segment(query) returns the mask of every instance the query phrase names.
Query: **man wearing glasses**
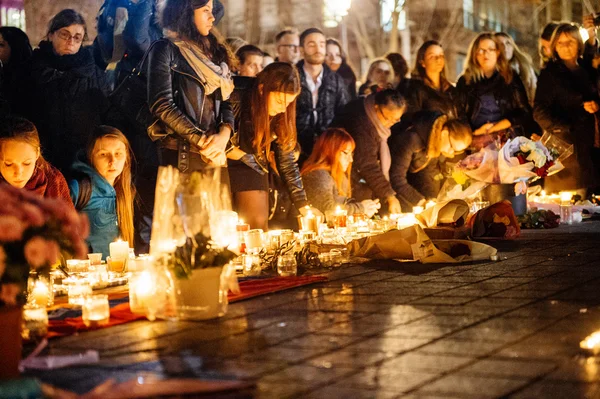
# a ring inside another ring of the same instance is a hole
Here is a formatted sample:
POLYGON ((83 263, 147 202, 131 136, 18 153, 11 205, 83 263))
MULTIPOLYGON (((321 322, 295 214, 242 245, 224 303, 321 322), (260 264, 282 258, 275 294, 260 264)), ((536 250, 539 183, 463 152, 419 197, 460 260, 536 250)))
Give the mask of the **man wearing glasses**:
POLYGON ((275 37, 275 46, 277 53, 276 61, 285 62, 292 64, 296 64, 300 58, 300 37, 297 30, 294 28, 287 28, 279 32, 275 37))

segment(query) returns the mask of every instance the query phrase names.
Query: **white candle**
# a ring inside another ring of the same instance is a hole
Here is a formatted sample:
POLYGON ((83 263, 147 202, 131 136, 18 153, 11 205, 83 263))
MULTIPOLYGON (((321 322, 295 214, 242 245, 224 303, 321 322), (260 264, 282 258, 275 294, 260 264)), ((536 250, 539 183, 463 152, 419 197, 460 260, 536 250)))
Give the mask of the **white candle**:
POLYGON ((82 307, 82 318, 86 326, 91 327, 95 327, 107 324, 110 317, 110 309, 107 295, 90 295, 83 300, 82 307))
POLYGON ((129 243, 126 241, 119 240, 109 244, 110 256, 112 260, 126 260, 129 256, 129 243))

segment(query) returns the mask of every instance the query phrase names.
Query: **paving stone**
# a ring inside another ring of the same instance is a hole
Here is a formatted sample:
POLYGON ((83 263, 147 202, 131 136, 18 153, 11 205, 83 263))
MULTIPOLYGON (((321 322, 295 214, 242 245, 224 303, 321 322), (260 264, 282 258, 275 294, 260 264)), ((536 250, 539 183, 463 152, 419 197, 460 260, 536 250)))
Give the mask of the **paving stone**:
POLYGON ((459 395, 465 394, 472 395, 476 395, 480 398, 496 398, 505 396, 529 384, 529 380, 479 377, 460 374, 453 374, 429 383, 414 393, 427 393, 459 395))

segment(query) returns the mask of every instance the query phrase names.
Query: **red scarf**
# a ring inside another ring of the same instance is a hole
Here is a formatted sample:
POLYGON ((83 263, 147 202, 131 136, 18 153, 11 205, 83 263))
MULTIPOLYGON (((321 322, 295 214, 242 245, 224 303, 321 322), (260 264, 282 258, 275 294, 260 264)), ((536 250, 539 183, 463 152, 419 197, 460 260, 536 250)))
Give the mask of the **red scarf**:
POLYGON ((60 171, 49 164, 44 165, 46 166, 36 166, 34 173, 27 183, 25 187, 26 190, 35 192, 44 197, 55 198, 60 198, 66 201, 73 206, 68 186, 64 177, 60 171))

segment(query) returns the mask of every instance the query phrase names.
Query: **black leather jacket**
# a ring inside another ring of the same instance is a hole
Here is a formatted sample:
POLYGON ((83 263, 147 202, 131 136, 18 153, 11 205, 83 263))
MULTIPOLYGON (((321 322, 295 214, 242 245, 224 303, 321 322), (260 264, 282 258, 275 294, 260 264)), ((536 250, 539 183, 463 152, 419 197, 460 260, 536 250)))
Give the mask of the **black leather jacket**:
POLYGON ((230 104, 226 101, 221 101, 216 97, 216 92, 209 96, 205 95, 204 85, 180 52, 177 46, 167 39, 161 39, 153 44, 148 57, 147 77, 148 81, 148 102, 151 113, 161 121, 169 135, 163 139, 162 144, 170 147, 176 138, 171 136, 175 135, 191 144, 190 151, 199 150, 193 146, 203 134, 210 135, 216 133, 220 124, 228 124, 233 130, 234 118, 230 104), (206 112, 214 111, 214 118, 209 118, 210 123, 206 124, 206 112))
MULTIPOLYGON (((253 87, 255 78, 243 78, 237 77, 234 81, 236 84, 236 88, 230 99, 230 103, 235 115, 235 128, 236 134, 232 139, 233 144, 237 145, 245 152, 252 155, 253 159, 249 160, 243 159, 239 160, 259 173, 268 171, 269 164, 265 153, 257 153, 252 144, 254 133, 250 104, 250 91, 253 87)), ((290 194, 291 199, 297 209, 309 205, 301 177, 298 165, 294 158, 294 151, 285 151, 279 144, 275 138, 271 143, 271 149, 275 156, 275 163, 282 181, 290 194)))
POLYGON ((332 122, 337 111, 340 111, 349 100, 350 96, 347 91, 346 84, 343 78, 331 70, 327 65, 323 65, 323 72, 322 83, 318 91, 318 99, 316 109, 318 117, 316 123, 313 119, 313 109, 312 94, 307 84, 307 78, 303 66, 305 61, 300 61, 297 66, 301 79, 302 90, 297 99, 296 125, 298 134, 298 140, 302 148, 302 152, 305 156, 309 156, 312 151, 315 138, 321 134, 332 122))

